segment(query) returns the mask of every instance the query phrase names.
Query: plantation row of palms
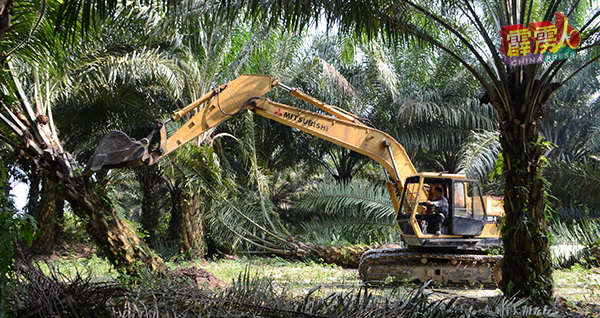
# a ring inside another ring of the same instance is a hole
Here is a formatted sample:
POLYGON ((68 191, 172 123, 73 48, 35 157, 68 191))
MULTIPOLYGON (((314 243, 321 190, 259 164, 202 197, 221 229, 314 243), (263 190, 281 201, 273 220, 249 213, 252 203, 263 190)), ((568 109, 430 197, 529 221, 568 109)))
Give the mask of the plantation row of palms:
MULTIPOLYGON (((406 148, 418 170, 459 172, 483 181, 487 190, 502 196, 508 162, 500 153, 498 118, 503 116, 494 104, 483 103, 481 81, 448 51, 416 41, 398 41, 390 47, 391 38, 346 33, 323 35, 304 28, 286 28, 284 22, 253 23, 250 17, 268 12, 223 11, 218 2, 192 2, 168 7, 116 6, 110 14, 96 14, 89 20, 76 16, 57 29, 62 3, 54 1, 31 2, 14 7, 12 27, 0 44, 2 48, 2 159, 11 177, 30 184, 26 213, 36 220, 34 244, 37 253, 51 253, 65 230, 60 226, 65 213, 72 213, 83 219, 88 234, 115 265, 133 274, 140 265, 160 268, 161 257, 177 253, 190 260, 217 252, 266 253, 306 257, 309 252, 327 260, 339 259, 337 245, 371 245, 400 241, 393 220, 393 209, 381 184, 384 179, 382 169, 365 157, 245 111, 155 165, 116 170, 90 175, 82 171, 95 147, 107 132, 116 128, 138 138, 146 137, 158 123, 214 87, 245 73, 268 74, 319 99, 359 115, 364 121, 392 135, 406 148)), ((558 223, 597 216, 599 183, 598 166, 600 122, 598 115, 598 65, 593 54, 581 54, 559 69, 567 76, 585 64, 585 71, 578 73, 549 99, 539 120, 539 151, 543 152, 548 203, 558 223)), ((309 107, 278 90, 266 96, 273 100, 302 108, 309 107)), ((452 39, 439 33, 444 42, 452 39)))

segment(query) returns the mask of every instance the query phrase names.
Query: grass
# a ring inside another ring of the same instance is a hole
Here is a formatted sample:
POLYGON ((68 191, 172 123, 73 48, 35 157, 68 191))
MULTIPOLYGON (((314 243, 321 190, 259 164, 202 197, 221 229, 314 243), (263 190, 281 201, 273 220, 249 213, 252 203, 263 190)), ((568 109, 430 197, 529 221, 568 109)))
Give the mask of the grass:
POLYGON ((73 254, 67 253, 58 260, 54 261, 48 260, 44 260, 36 262, 37 264, 44 273, 48 275, 50 271, 49 267, 53 267, 57 272, 69 279, 73 279, 78 275, 85 278, 90 277, 92 282, 99 282, 112 281, 118 277, 118 273, 106 259, 98 257, 94 254, 89 258, 79 257, 73 254))
MULTIPOLYGON (((171 268, 195 266, 206 269, 230 285, 234 280, 238 280, 241 274, 247 272, 255 279, 263 279, 271 281, 274 287, 279 290, 288 289, 289 293, 299 296, 305 295, 315 287, 320 287, 314 292, 314 296, 325 296, 335 293, 347 292, 359 289, 361 285, 357 270, 344 268, 336 265, 287 260, 276 257, 272 258, 262 257, 244 257, 237 259, 201 260, 181 263, 171 262, 166 264, 171 268)), ((589 269, 577 264, 568 269, 555 270, 553 276, 555 284, 555 296, 564 298, 567 302, 574 303, 584 302, 592 304, 600 305, 600 270, 595 268, 589 269)), ((83 258, 68 254, 56 261, 39 261, 38 263, 44 272, 48 273, 48 263, 66 277, 73 278, 78 273, 83 277, 92 277, 92 281, 98 282, 115 280, 119 275, 110 265, 107 260, 94 255, 90 258, 83 258)), ((490 297, 501 295, 501 290, 485 288, 477 286, 457 288, 447 288, 432 286, 432 291, 441 296, 490 297)), ((408 283, 402 289, 411 290, 416 286, 408 283)), ((371 290, 376 293, 385 293, 386 291, 371 290)))
POLYGON ((600 270, 596 268, 589 269, 577 264, 568 269, 564 270, 556 270, 553 275, 555 283, 555 294, 566 299, 568 302, 585 302, 600 305, 600 270))
POLYGON ((360 288, 361 282, 356 270, 345 269, 337 265, 325 264, 321 264, 314 262, 289 261, 277 257, 273 258, 257 258, 225 259, 214 261, 204 261, 194 262, 194 265, 205 268, 226 282, 231 283, 234 279, 238 279, 240 274, 245 270, 249 270, 253 277, 270 280, 274 282, 276 288, 288 288, 291 293, 298 295, 304 295, 316 286, 320 287, 317 293, 323 295, 360 288))

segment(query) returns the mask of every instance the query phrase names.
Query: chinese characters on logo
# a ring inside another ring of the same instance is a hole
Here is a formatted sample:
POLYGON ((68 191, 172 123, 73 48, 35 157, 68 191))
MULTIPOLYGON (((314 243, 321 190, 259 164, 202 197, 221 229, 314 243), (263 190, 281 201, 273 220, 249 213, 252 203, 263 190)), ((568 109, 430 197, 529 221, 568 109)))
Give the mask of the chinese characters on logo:
POLYGON ((568 18, 560 13, 555 13, 555 24, 546 21, 531 23, 527 27, 520 24, 507 26, 501 28, 500 33, 502 40, 500 48, 500 52, 504 55, 503 58, 504 63, 510 66, 515 66, 572 58, 576 56, 575 48, 579 47, 581 38, 579 32, 570 26, 568 26, 568 18))

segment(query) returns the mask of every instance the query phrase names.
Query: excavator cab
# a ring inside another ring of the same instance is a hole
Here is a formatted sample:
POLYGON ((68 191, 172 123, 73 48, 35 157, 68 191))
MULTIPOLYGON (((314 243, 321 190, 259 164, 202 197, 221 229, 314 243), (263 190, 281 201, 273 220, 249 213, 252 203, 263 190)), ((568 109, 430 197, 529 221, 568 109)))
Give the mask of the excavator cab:
POLYGON ((481 243, 479 238, 487 223, 485 207, 478 180, 469 180, 463 175, 440 173, 421 173, 405 179, 406 181, 397 216, 397 222, 402 234, 403 239, 409 246, 418 247, 470 248, 481 243), (441 226, 441 235, 433 235, 436 231, 437 219, 433 209, 424 205, 426 201, 431 199, 432 188, 442 188, 442 194, 448 201, 449 207, 447 216, 441 226))

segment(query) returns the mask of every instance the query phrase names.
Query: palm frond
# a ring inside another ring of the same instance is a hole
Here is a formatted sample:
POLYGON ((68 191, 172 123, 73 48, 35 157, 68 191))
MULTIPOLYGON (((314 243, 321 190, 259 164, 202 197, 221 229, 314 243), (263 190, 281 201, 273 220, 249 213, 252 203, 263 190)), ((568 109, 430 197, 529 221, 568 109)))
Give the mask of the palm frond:
POLYGON ((367 65, 372 67, 375 71, 377 82, 390 94, 393 99, 397 98, 399 93, 398 91, 401 85, 399 77, 400 75, 395 66, 392 60, 390 60, 390 55, 377 41, 372 41, 364 48, 366 51, 366 61, 367 65))
POLYGON ((358 180, 347 185, 334 183, 324 183, 310 191, 301 201, 298 208, 303 209, 309 209, 327 215, 334 215, 343 212, 356 217, 381 218, 389 218, 395 215, 388 193, 383 186, 374 185, 363 181, 358 180))
MULTIPOLYGON (((544 116, 540 119, 541 133, 545 139, 555 146, 547 152, 547 157, 555 159, 563 157, 567 157, 574 161, 578 161, 598 152, 598 128, 600 124, 600 101, 597 97, 599 92, 600 82, 595 75, 600 69, 599 63, 595 63, 585 68, 587 69, 571 79, 569 83, 562 86, 547 103, 544 116)), ((566 74, 581 66, 587 58, 579 56, 577 59, 571 60, 561 69, 561 74, 566 74)))
MULTIPOLYGON (((206 217, 207 226, 213 239, 221 246, 229 250, 236 251, 262 250, 264 252, 285 254, 287 247, 285 236, 285 232, 279 229, 280 232, 270 230, 270 221, 277 218, 277 214, 273 213, 267 219, 263 211, 263 205, 266 201, 260 202, 256 192, 245 191, 239 190, 236 197, 225 199, 226 193, 220 193, 223 199, 213 204, 210 212, 206 217)), ((270 206, 265 210, 272 211, 274 207, 270 206)))
POLYGON ((355 181, 348 184, 342 184, 322 183, 310 191, 300 202, 297 209, 312 211, 312 220, 303 223, 298 235, 305 240, 316 243, 348 242, 354 244, 370 244, 399 241, 399 233, 395 227, 394 219, 395 213, 388 194, 384 187, 375 185, 362 181, 355 181))
MULTIPOLYGON (((61 3, 57 11, 57 15, 55 27, 58 32, 62 33, 67 38, 72 38, 76 36, 78 31, 84 35, 89 35, 95 23, 100 19, 104 19, 113 15, 120 9, 127 6, 127 2, 115 0, 96 0, 92 1, 78 0, 69 0, 61 3)), ((148 1, 140 1, 145 5, 152 7, 156 10, 163 10, 168 8, 172 8, 182 2, 175 0, 162 1, 158 4, 154 1, 150 0, 148 1)))
POLYGON ((134 136, 146 136, 154 124, 160 120, 159 116, 165 114, 165 110, 173 110, 177 106, 176 102, 183 90, 184 84, 181 80, 183 75, 170 58, 152 50, 143 52, 136 52, 119 57, 111 56, 96 58, 73 69, 69 78, 78 80, 64 83, 69 86, 58 99, 56 113, 59 127, 65 136, 65 140, 69 149, 76 149, 80 152, 95 148, 100 139, 110 130, 118 129, 134 136))
POLYGON ((0 118, 9 128, 11 132, 21 137, 20 143, 24 143, 19 146, 34 152, 36 157, 47 153, 53 158, 62 158, 66 167, 65 172, 72 176, 73 171, 72 168, 70 155, 65 151, 61 142, 58 137, 58 132, 53 118, 51 104, 50 79, 48 79, 46 74, 42 73, 43 83, 49 85, 43 85, 40 81, 40 74, 37 68, 33 67, 18 68, 13 66, 13 63, 9 62, 8 66, 15 94, 12 99, 19 101, 9 106, 2 104, 0 111, 3 115, 0 118), (23 80, 27 81, 31 85, 31 89, 27 90, 23 80))
POLYGON ((481 132, 473 132, 470 138, 461 148, 459 156, 459 161, 458 172, 463 173, 469 178, 482 180, 486 180, 493 169, 497 158, 500 152, 500 145, 498 139, 498 132, 492 131, 485 131, 481 132))
POLYGON ((591 127, 588 133, 589 138, 587 140, 584 147, 587 149, 588 153, 589 153, 597 158, 597 160, 600 160, 600 123, 591 127))
POLYGON ((563 222, 556 221, 550 226, 548 231, 551 236, 551 241, 552 245, 551 250, 553 254, 553 264, 557 267, 569 267, 575 263, 585 263, 587 258, 591 256, 590 249, 597 246, 600 241, 600 222, 596 219, 580 219, 579 221, 563 222))
POLYGON ((600 186, 600 162, 593 159, 588 159, 581 162, 572 162, 565 159, 561 161, 551 161, 549 166, 544 173, 551 185, 551 194, 559 198, 563 202, 575 202, 592 206, 597 206, 600 204, 599 200, 600 186))
POLYGON ((600 219, 600 208, 593 205, 578 202, 574 200, 572 201, 564 201, 560 200, 561 204, 557 206, 555 211, 552 213, 553 219, 563 222, 573 222, 571 221, 579 222, 580 220, 593 219, 600 219))

